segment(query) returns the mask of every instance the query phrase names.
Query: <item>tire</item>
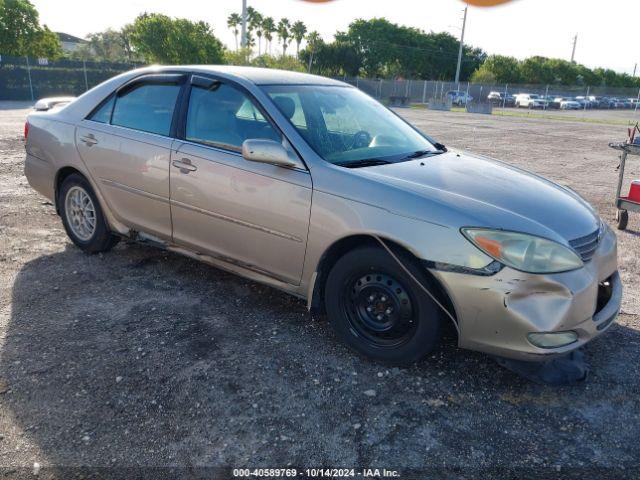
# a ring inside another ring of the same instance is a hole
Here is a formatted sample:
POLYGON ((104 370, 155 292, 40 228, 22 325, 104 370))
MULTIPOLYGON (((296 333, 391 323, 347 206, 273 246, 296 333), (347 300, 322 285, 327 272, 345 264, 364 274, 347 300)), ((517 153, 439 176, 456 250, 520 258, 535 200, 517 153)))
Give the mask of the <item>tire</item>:
POLYGON ((78 174, 70 174, 63 182, 58 193, 58 204, 65 231, 74 244, 87 253, 96 253, 108 251, 119 242, 119 238, 110 232, 97 198, 88 181, 82 176, 78 174))
MULTIPOLYGON (((341 340, 353 350, 375 361, 392 365, 409 365, 418 361, 428 354, 440 341, 442 314, 440 308, 414 281, 384 249, 373 247, 361 247, 346 253, 334 266, 328 276, 325 291, 325 304, 329 322, 341 340)), ((434 290, 429 279, 412 261, 408 255, 397 255, 409 271, 430 291, 434 290)))
POLYGON ((628 211, 626 210, 617 210, 616 213, 617 229, 620 230, 624 230, 627 228, 628 222, 628 211))

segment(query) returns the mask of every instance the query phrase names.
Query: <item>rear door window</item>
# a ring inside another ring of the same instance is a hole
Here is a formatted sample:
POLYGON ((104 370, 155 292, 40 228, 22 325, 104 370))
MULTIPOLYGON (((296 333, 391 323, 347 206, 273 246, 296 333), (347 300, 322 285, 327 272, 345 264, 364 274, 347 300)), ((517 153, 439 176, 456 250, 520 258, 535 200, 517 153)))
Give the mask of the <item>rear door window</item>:
POLYGON ((166 136, 170 134, 174 110, 181 86, 177 84, 143 83, 134 87, 116 99, 112 117, 112 124, 137 130, 166 136))

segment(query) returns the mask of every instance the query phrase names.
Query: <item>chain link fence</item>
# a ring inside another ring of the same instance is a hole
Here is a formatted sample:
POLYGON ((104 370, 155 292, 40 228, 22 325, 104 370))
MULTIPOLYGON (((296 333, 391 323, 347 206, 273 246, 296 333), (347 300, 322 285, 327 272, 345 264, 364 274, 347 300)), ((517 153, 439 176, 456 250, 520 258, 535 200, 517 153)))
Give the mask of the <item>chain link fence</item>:
POLYGON ((596 86, 533 85, 519 84, 515 85, 503 84, 481 84, 405 79, 394 80, 339 77, 337 79, 355 86, 381 101, 398 106, 407 106, 411 104, 422 104, 436 109, 466 108, 470 111, 476 111, 489 113, 492 109, 523 108, 541 110, 619 110, 628 112, 630 117, 637 117, 640 106, 640 89, 596 86), (539 100, 534 103, 519 99, 521 94, 528 95, 539 100), (483 106, 490 107, 483 110, 483 106))
MULTIPOLYGON (((528 85, 456 83, 452 82, 404 79, 368 79, 356 77, 341 77, 337 78, 355 86, 372 96, 390 105, 403 106, 418 104, 438 109, 465 108, 469 111, 487 113, 497 109, 504 110, 518 105, 518 94, 527 94, 543 100, 530 105, 520 105, 520 107, 548 110, 568 109, 583 110, 605 109, 627 111, 630 115, 620 114, 621 118, 636 119, 640 105, 640 90, 633 88, 617 88, 594 86, 528 85), (561 105, 561 99, 571 100, 571 104, 561 105)), ((109 78, 139 66, 141 64, 62 60, 57 61, 0 55, 0 100, 21 100, 34 101, 42 97, 66 95, 76 96, 109 78)))
POLYGON ((15 57, 0 55, 0 100, 29 100, 34 101, 42 97, 68 95, 73 96, 79 95, 98 84, 118 74, 139 66, 138 64, 63 60, 52 61, 47 59, 37 59, 25 57, 15 57))

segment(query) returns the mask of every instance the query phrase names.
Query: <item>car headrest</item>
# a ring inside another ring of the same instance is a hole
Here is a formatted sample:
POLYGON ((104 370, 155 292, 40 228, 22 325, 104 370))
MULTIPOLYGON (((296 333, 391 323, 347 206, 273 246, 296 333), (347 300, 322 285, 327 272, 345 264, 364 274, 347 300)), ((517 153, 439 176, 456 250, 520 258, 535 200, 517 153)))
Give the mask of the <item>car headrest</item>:
POLYGON ((296 107, 293 99, 289 97, 279 96, 273 98, 275 103, 284 116, 285 115, 289 120, 294 116, 296 107))

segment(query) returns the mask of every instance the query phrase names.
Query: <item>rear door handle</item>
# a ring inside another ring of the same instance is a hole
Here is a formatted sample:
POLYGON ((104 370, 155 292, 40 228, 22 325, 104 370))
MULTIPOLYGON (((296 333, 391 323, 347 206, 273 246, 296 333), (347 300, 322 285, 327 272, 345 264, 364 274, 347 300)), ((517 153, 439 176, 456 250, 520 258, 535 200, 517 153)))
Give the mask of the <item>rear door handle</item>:
POLYGON ((181 158, 183 159, 173 161, 172 164, 175 168, 179 168, 181 172, 181 173, 188 174, 189 172, 196 171, 197 167, 196 166, 192 164, 191 160, 188 158, 181 158))
POLYGON ((99 143, 98 141, 93 134, 88 134, 80 137, 80 140, 85 143, 89 147, 99 143))

